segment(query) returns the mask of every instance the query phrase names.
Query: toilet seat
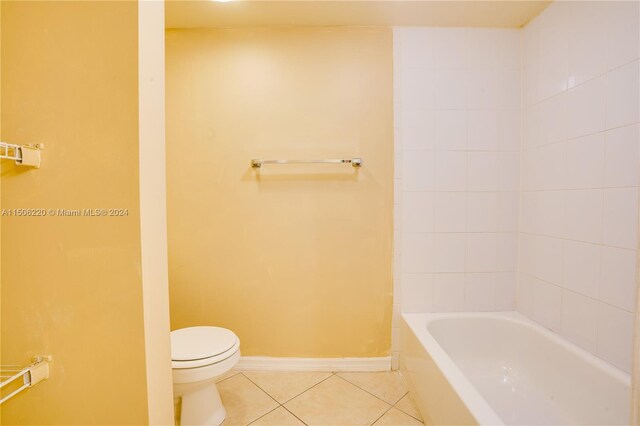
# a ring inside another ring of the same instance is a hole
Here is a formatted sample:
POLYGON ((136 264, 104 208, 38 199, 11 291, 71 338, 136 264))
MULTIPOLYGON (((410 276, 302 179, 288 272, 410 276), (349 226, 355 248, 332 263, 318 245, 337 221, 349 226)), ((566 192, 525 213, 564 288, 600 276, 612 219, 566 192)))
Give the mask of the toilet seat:
POLYGON ((203 367, 221 362, 231 357, 239 350, 240 342, 238 337, 231 331, 220 327, 203 326, 199 327, 190 327, 171 331, 172 369, 183 369, 203 367))

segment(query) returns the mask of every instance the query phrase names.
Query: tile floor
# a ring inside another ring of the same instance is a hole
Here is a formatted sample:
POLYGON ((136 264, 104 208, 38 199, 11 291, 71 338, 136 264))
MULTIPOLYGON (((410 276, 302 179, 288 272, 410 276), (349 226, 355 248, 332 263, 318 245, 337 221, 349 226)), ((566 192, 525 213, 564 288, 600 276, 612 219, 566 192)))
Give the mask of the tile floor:
POLYGON ((399 371, 381 372, 255 372, 232 372, 217 383, 227 414, 224 425, 329 425, 333 426, 376 425, 410 426, 423 424, 420 416, 404 386, 399 371))

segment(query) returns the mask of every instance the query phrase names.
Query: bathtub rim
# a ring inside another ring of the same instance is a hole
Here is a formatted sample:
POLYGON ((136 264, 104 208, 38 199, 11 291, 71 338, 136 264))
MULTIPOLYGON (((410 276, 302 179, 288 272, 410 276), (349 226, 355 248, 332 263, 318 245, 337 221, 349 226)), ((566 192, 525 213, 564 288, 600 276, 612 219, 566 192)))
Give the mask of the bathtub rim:
POLYGON ((467 378, 431 333, 428 327, 430 323, 438 320, 458 318, 487 318, 508 321, 528 328, 557 344, 584 360, 589 364, 630 388, 631 384, 630 374, 623 371, 564 338, 555 332, 533 321, 516 311, 503 311, 499 312, 462 312, 440 313, 402 313, 401 315, 411 331, 431 357, 445 378, 457 394, 461 401, 480 425, 501 425, 505 424, 497 413, 489 404, 484 397, 467 378))

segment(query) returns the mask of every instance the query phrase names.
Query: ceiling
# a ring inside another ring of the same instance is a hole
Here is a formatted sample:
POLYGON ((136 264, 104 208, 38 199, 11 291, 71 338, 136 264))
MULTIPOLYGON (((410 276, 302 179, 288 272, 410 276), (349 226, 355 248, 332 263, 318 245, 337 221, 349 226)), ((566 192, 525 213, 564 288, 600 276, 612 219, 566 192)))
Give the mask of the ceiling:
POLYGON ((547 7, 550 1, 486 1, 482 0, 462 1, 451 0, 429 1, 390 0, 386 1, 357 0, 347 1, 325 0, 274 1, 266 0, 241 0, 222 2, 207 0, 166 0, 166 28, 218 28, 241 27, 306 26, 457 26, 480 27, 521 27, 547 7))

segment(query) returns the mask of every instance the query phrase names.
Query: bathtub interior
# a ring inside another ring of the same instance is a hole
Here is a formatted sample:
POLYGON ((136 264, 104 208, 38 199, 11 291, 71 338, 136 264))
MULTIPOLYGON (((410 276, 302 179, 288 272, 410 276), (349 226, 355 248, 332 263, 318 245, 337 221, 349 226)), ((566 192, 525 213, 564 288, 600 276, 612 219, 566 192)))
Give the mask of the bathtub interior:
POLYGON ((563 340, 525 319, 514 319, 514 315, 501 317, 458 317, 438 318, 428 321, 427 331, 505 424, 524 425, 590 425, 620 425, 629 423, 630 407, 629 381, 626 375, 579 348, 563 340))

